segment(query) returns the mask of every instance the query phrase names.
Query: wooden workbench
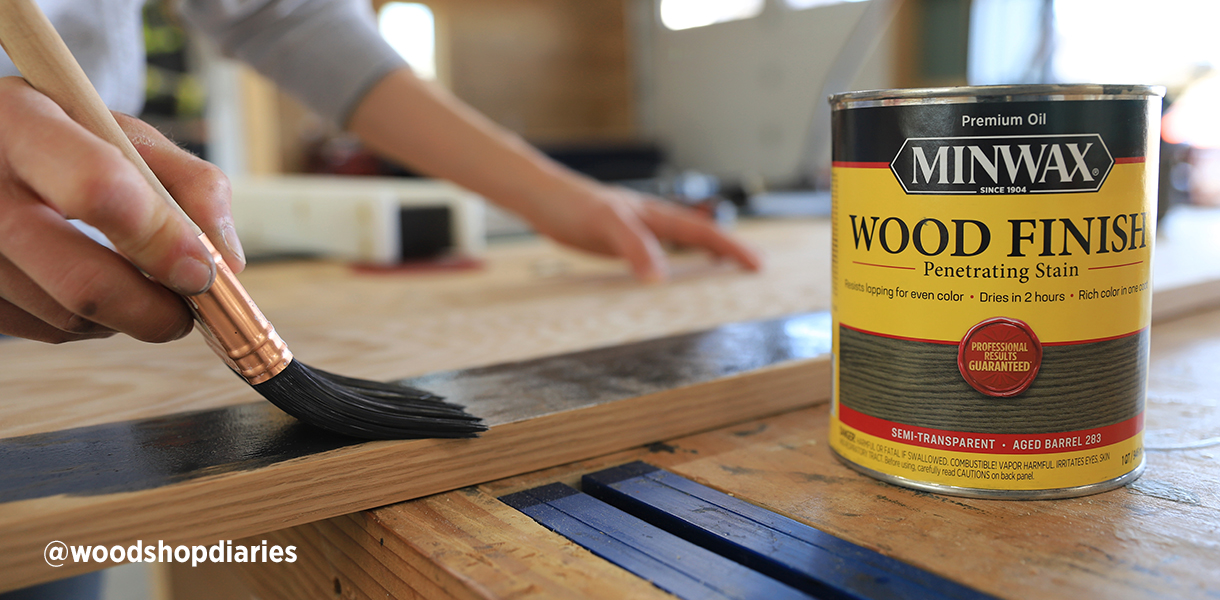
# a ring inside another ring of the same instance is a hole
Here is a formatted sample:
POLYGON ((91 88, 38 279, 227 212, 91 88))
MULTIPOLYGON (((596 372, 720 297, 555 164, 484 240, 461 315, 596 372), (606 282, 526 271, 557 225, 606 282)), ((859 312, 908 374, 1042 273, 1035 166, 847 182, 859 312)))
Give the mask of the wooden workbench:
POLYGON ((833 458, 826 443, 828 410, 826 404, 593 459, 287 530, 259 538, 309 549, 316 563, 246 569, 247 583, 264 600, 310 597, 379 598, 385 597, 464 598, 666 598, 670 596, 587 552, 495 499, 501 495, 556 481, 576 486, 581 474, 640 459, 806 523, 821 530, 998 597, 1018 599, 1216 598, 1220 593, 1220 406, 1215 390, 1220 382, 1220 310, 1154 326, 1149 404, 1147 470, 1137 482, 1107 493, 1075 499, 1025 502, 952 498, 894 486, 857 474, 833 458), (1208 439, 1211 446, 1191 448, 1208 439))
POLYGON ((556 481, 578 487, 580 475, 636 460, 646 461, 811 525, 845 539, 1001 598, 1214 598, 1220 595, 1220 405, 1216 395, 1220 374, 1220 310, 1193 311, 1215 295, 1215 279, 1189 267, 1191 261, 1219 259, 1215 242, 1189 244, 1199 232, 1195 222, 1168 227, 1160 276, 1165 292, 1154 329, 1147 413, 1147 472, 1135 483, 1104 494, 1067 500, 1021 502, 951 498, 893 486, 860 475, 833 459, 827 445, 828 406, 824 404, 588 460, 265 535, 271 543, 296 544, 320 559, 305 565, 243 568, 242 584, 264 599, 308 597, 543 598, 666 598, 671 596, 584 550, 495 499, 499 496, 556 481))
MULTIPOLYGON (((436 597, 507 597, 519 593, 551 597, 657 595, 649 585, 595 559, 494 500, 494 495, 553 480, 572 481, 586 470, 639 458, 739 495, 837 535, 1004 597, 1078 596, 1155 597, 1160 589, 1188 598, 1220 595, 1220 579, 1207 565, 1220 564, 1216 448, 1149 452, 1150 472, 1134 486, 1090 498, 1030 504, 957 500, 895 488, 855 474, 831 459, 825 444, 824 388, 774 414, 762 401, 755 417, 730 420, 702 434, 639 439, 666 443, 623 451, 606 445, 593 459, 508 478, 485 477, 462 484, 481 484, 367 512, 345 513, 448 488, 395 488, 384 494, 344 489, 310 498, 284 497, 300 477, 278 483, 282 492, 251 490, 250 501, 278 500, 232 519, 175 531, 173 523, 150 524, 148 515, 119 514, 132 539, 207 541, 225 535, 287 541, 312 550, 299 563, 254 570, 246 581, 264 597, 378 597, 380 591, 436 597)), ((827 308, 829 231, 824 221, 745 223, 739 232, 767 255, 768 270, 752 275, 690 255, 676 258, 674 283, 664 286, 639 285, 616 263, 587 258, 535 241, 498 245, 482 270, 441 273, 364 273, 342 265, 309 263, 252 267, 242 279, 298 356, 317 366, 361 377, 387 379, 529 359, 827 308)), ((25 341, 0 342, 0 441, 234 407, 258 406, 259 396, 235 381, 194 335, 156 348, 120 337, 54 348, 25 341)), ((1161 323, 1154 328, 1152 395, 1148 413, 1149 445, 1178 446, 1220 434, 1220 406, 1207 390, 1215 387, 1214 359, 1220 352, 1220 316, 1210 313, 1161 323)), ((54 521, 23 529, 20 515, 56 515, 47 506, 117 509, 148 491, 99 497, 63 496, 23 501, 7 518, 0 504, 0 538, 55 539, 54 521)), ((393 443, 373 443, 273 465, 266 477, 312 459, 327 467, 306 483, 322 489, 357 461, 392 456, 393 443)), ((231 491, 252 485, 264 471, 244 480, 224 474, 185 483, 167 482, 164 498, 187 502, 207 500, 210 487, 231 491)), ((0 557, 12 566, 0 571, 0 589, 52 578, 37 568, 41 557, 0 557)), ((1213 280, 1176 272, 1167 280, 1200 293, 1175 303, 1166 315, 1185 315, 1205 304, 1213 280)), ((404 442, 407 452, 432 451, 432 445, 404 442)), ((787 376, 805 371, 780 368, 768 373, 787 376)))
MULTIPOLYGON (((301 429, 238 381, 195 335, 171 344, 150 345, 119 337, 54 347, 18 339, 0 343, 0 591, 89 570, 95 564, 49 568, 40 554, 48 542, 110 546, 144 540, 188 544, 243 537, 567 462, 806 404, 803 394, 771 393, 763 403, 739 393, 728 396, 735 410, 702 411, 699 396, 655 393, 610 408, 539 415, 526 410, 505 415, 499 398, 490 397, 479 410, 497 429, 477 440, 353 443, 301 429), (570 419, 574 415, 591 428, 655 411, 671 414, 622 432, 588 436, 570 419), (564 432, 571 440, 541 433, 564 432)), ((330 263, 255 265, 241 276, 248 289, 300 359, 316 367, 354 376, 384 380, 504 363, 712 328, 721 324, 800 313, 826 306, 828 229, 823 221, 745 225, 740 232, 769 258, 769 270, 753 275, 694 254, 674 256, 673 281, 665 286, 636 283, 622 263, 583 256, 534 239, 497 244, 481 270, 370 272, 330 263)), ((724 394, 753 382, 777 389, 820 390, 824 369, 810 372, 785 366, 762 377, 747 372, 699 393, 724 394)), ((530 408, 529 397, 515 396, 508 405, 530 408)))

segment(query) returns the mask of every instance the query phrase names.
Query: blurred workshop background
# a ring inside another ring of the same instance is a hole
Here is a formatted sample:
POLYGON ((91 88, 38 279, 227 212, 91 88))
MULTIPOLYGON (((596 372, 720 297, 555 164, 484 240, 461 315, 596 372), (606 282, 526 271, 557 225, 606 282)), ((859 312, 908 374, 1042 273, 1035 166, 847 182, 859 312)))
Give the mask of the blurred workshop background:
MULTIPOLYGON (((713 195, 727 199, 743 214, 823 212, 829 171, 829 93, 861 89, 961 85, 1094 82, 1159 84, 1168 87, 1167 109, 1182 108, 1165 120, 1163 198, 1175 203, 1220 203, 1220 121, 1212 107, 1220 106, 1220 49, 1212 31, 1220 19, 1220 3, 1204 0, 432 0, 424 2, 371 1, 382 34, 422 76, 434 79, 465 101, 566 164, 602 180, 617 181, 695 203, 713 195)), ((411 178, 411 172, 379 159, 246 68, 226 60, 178 28, 170 0, 154 0, 147 5, 145 34, 149 57, 147 104, 144 117, 236 178, 309 173, 411 178)), ((491 214, 487 234, 515 232, 516 225, 491 214)))
MULTIPOLYGON (((707 208, 726 222, 738 215, 785 216, 829 213, 829 94, 852 90, 904 87, 1036 83, 1136 83, 1165 85, 1168 91, 1162 153, 1161 213, 1174 204, 1220 205, 1220 76, 1220 49, 1211 31, 1220 19, 1220 2, 1199 0, 434 0, 419 2, 371 1, 382 34, 415 69, 561 162, 590 175, 707 208)), ((478 255, 486 239, 529 231, 521 222, 454 189, 421 182, 408 170, 380 159, 245 67, 219 57, 215 50, 178 29, 171 0, 154 0, 147 5, 145 33, 149 59, 146 118, 177 141, 220 166, 235 182, 235 218, 251 255, 320 254, 364 262, 384 263, 442 254, 478 255), (328 196, 351 196, 342 187, 300 198, 299 174, 332 174, 372 177, 364 190, 414 197, 390 208, 436 204, 442 216, 414 209, 410 216, 373 218, 375 232, 333 212, 319 220, 317 202, 343 207, 328 196), (321 222, 333 233, 336 219, 349 225, 324 243, 314 233, 321 222)))

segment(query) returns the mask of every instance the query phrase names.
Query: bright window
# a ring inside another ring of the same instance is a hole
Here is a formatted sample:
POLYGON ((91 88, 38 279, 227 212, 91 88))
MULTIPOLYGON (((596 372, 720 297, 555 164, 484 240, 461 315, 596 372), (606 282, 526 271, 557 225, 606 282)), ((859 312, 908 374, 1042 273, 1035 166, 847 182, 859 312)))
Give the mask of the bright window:
POLYGON ((799 10, 835 4, 864 1, 865 0, 785 0, 785 5, 789 8, 795 10, 799 10))
POLYGON ((765 0, 661 0, 659 9, 662 25, 671 30, 681 30, 755 17, 761 13, 765 4, 765 0))
POLYGON ((418 76, 425 79, 435 79, 437 71, 436 62, 436 38, 434 17, 430 8, 421 3, 389 2, 380 9, 378 16, 378 26, 381 35, 406 61, 418 76))
POLYGON ((1057 80, 1067 82, 1181 84, 1195 76, 1200 67, 1220 67, 1220 44, 1216 40, 1216 27, 1220 20, 1220 2, 1212 0, 1055 0, 1054 11, 1056 33, 1053 67, 1057 80))

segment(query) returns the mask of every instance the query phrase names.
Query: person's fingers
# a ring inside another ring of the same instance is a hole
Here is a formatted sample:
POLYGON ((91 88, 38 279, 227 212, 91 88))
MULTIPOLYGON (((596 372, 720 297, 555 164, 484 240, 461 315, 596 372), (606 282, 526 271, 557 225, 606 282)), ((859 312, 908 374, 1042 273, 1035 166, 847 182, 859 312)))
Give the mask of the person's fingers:
POLYGON ((4 300, 10 304, 49 326, 66 334, 81 336, 112 335, 115 331, 67 310, 7 259, 0 254, 0 300, 4 300))
POLYGON ((706 249, 716 255, 731 258, 747 269, 758 270, 762 265, 762 261, 758 254, 748 247, 734 239, 716 225, 711 219, 696 211, 680 207, 667 205, 657 201, 647 201, 641 204, 639 212, 640 218, 659 238, 706 249))
MULTIPOLYGON (((19 268, 28 279, 70 314, 145 341, 156 342, 170 341, 185 336, 192 328, 191 317, 184 303, 169 290, 145 277, 124 258, 86 237, 51 208, 29 193, 22 194, 13 184, 0 191, 0 254, 19 268)), ((61 324, 72 330, 80 322, 46 306, 46 300, 28 292, 22 293, 20 283, 9 282, 14 296, 6 299, 22 301, 24 311, 41 311, 51 323, 61 324)))
POLYGON ((153 191, 134 166, 129 163, 118 150, 74 122, 54 103, 25 84, 15 84, 9 78, 0 84, 0 106, 4 120, 1 153, 5 168, 31 188, 36 195, 63 215, 80 219, 102 231, 121 253, 146 272, 181 294, 192 295, 207 290, 215 276, 215 268, 210 255, 198 239, 189 223, 153 191))
POLYGON ((190 292, 210 285, 212 264, 206 250, 180 216, 164 217, 168 209, 119 152, 69 119, 58 106, 17 78, 0 78, 0 253, 7 267, 0 271, 9 320, 4 327, 18 327, 39 339, 65 340, 118 330, 147 341, 165 341, 186 335, 192 324, 184 303, 166 288, 147 279, 124 258, 90 240, 63 218, 72 214, 89 220, 135 260, 145 259, 142 266, 152 274, 190 292), (52 335, 40 326, 31 325, 32 319, 68 335, 52 335), (182 259, 197 263, 200 268, 178 268, 182 259), (166 246, 181 251, 159 256, 166 246), (206 265, 196 260, 200 254, 207 259, 206 265))
POLYGON ((665 254, 656 237, 640 219, 627 203, 621 204, 607 204, 604 209, 605 213, 601 218, 605 219, 609 244, 612 248, 612 253, 620 256, 627 261, 636 277, 644 281, 657 282, 667 279, 668 271, 665 254))
POLYGON ((102 331, 90 333, 78 333, 68 332, 55 327, 30 314, 4 299, 0 297, 0 334, 49 343, 59 343, 107 337, 113 335, 113 331, 102 331))
POLYGON ((147 123, 120 113, 113 113, 134 146, 171 195, 196 224, 202 229, 220 252, 233 272, 237 273, 244 269, 245 263, 244 253, 236 232, 230 210, 231 192, 229 180, 218 167, 183 150, 147 123))

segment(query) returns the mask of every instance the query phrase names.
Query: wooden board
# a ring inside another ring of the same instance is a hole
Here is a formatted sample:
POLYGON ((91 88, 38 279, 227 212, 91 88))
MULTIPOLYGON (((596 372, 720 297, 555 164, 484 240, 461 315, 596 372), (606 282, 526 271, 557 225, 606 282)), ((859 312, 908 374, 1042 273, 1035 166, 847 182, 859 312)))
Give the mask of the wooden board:
POLYGON ((526 514, 545 527, 573 541, 602 558, 629 571, 684 600, 751 600, 759 598, 772 598, 776 600, 816 600, 812 596, 653 525, 562 483, 555 483, 500 497, 501 501, 526 514))
MULTIPOLYGON (((1220 384, 1220 310, 1154 327, 1147 417, 1148 465, 1144 476, 1131 485, 1095 496, 1051 501, 1008 501, 952 498, 897 487, 860 475, 833 458, 826 443, 828 413, 822 405, 739 425, 370 511, 357 518, 377 525, 364 535, 404 541, 418 552, 413 560, 433 566, 430 576, 464 584, 476 598, 508 598, 529 581, 561 582, 587 568, 605 569, 605 563, 589 555, 580 565, 558 567, 529 559, 523 569, 520 560, 557 545, 579 555, 566 541, 542 527, 514 522, 509 536, 496 522, 479 516, 510 510, 494 498, 556 481, 578 486, 581 475, 635 460, 646 461, 883 554, 1001 598, 1090 599, 1208 599, 1220 596, 1220 406, 1214 391, 1220 384)), ((328 556, 317 568, 279 565, 246 569, 256 578, 290 590, 296 581, 319 582, 374 576, 360 560, 340 561, 344 546, 328 542, 298 549, 304 555, 328 556)), ((401 573, 394 556, 376 552, 378 568, 401 573)), ((291 532, 275 532, 267 538, 285 544, 291 532)), ((415 590, 413 576, 402 575, 399 584, 415 590)), ((266 592, 264 600, 294 597, 266 592)), ((583 588, 569 597, 593 594, 583 588)), ((369 544, 360 538, 343 544, 369 544)))
MULTIPOLYGON (((254 265, 241 275, 242 282, 300 359, 316 367, 351 376, 386 380, 533 358, 713 328, 726 323, 773 318, 829 308, 829 227, 825 219, 741 224, 740 234, 767 258, 767 270, 749 274, 694 253, 673 256, 673 281, 663 286, 636 283, 624 264, 577 253, 537 239, 498 243, 489 248, 484 269, 434 274, 369 274, 339 263, 307 262, 254 265)), ((177 342, 153 346, 124 337, 54 346, 21 340, 0 340, 0 438, 237 405, 264 402, 259 395, 236 379, 195 333, 177 342)))
MULTIPOLYGON (((149 488, 100 494, 35 497, 0 506, 0 590, 70 574, 70 569, 49 570, 40 554, 47 541, 75 532, 73 543, 106 543, 137 539, 198 540, 266 531, 575 459, 806 404, 825 394, 825 363, 808 368, 799 361, 763 372, 732 376, 671 393, 647 393, 607 413, 582 407, 576 420, 551 415, 532 422, 509 422, 480 446, 438 443, 336 445, 316 436, 293 437, 291 423, 233 377, 195 336, 168 345, 146 345, 122 337, 55 347, 19 340, 0 340, 0 440, 43 434, 59 440, 93 469, 147 454, 142 444, 159 442, 167 447, 201 415, 212 415, 217 451, 210 462, 191 464, 188 453, 169 453, 170 460, 149 460, 144 471, 162 477, 149 488), (127 428, 125 442, 107 448, 96 433, 127 428), (652 412, 656 418, 624 422, 615 418, 652 412), (719 411, 706 410, 708 400, 725 402, 719 411), (576 436, 583 428, 600 428, 598 435, 576 436), (470 468, 450 468, 464 459, 470 468), (73 439, 66 431, 90 434, 73 439)), ((252 267, 242 279, 302 360, 336 372, 381 380, 534 358, 712 328, 722 324, 795 314, 828 306, 829 225, 824 220, 744 223, 740 233, 768 257, 768 270, 750 275, 691 254, 674 257, 674 282, 661 287, 636 283, 620 263, 589 258, 535 240, 493 248, 485 270, 431 275, 372 275, 327 262, 252 267)))
POLYGON ((606 453, 641 444, 825 401, 828 388, 829 314, 814 315, 725 326, 715 330, 514 363, 431 375, 408 382, 463 400, 471 412, 483 417, 492 429, 476 440, 426 440, 364 443, 314 430, 261 403, 157 418, 0 439, 0 567, 0 587, 13 588, 98 567, 97 563, 70 563, 54 570, 44 562, 42 550, 52 539, 75 546, 208 543, 265 532, 606 453))
POLYGON ((881 600, 911 598, 930 600, 988 600, 992 598, 945 579, 817 530, 804 524, 641 461, 637 461, 585 475, 580 479, 583 492, 691 542, 818 598, 835 597, 881 600))
POLYGON ((523 597, 540 600, 602 599, 670 600, 674 598, 645 581, 603 561, 591 561, 592 554, 559 536, 537 537, 538 525, 525 515, 474 489, 420 499, 407 511, 376 515, 364 512, 270 533, 260 538, 274 544, 326 549, 324 553, 311 554, 308 562, 285 570, 256 564, 242 570, 248 586, 261 598, 323 598, 333 594, 347 598, 425 598, 429 600, 523 597), (439 554, 463 565, 459 571, 434 562, 439 554))

